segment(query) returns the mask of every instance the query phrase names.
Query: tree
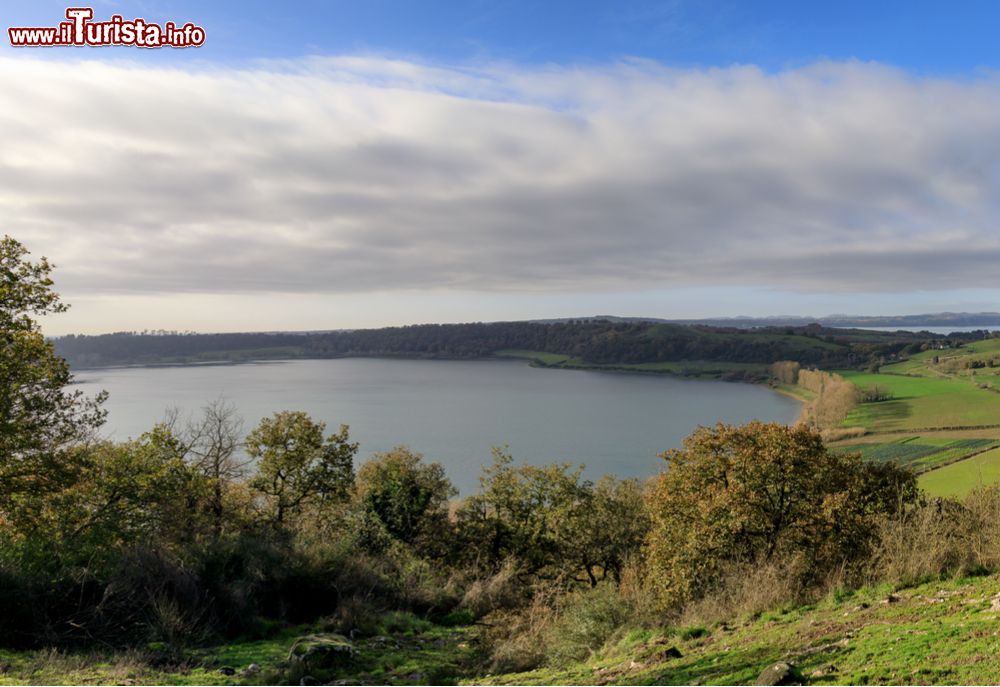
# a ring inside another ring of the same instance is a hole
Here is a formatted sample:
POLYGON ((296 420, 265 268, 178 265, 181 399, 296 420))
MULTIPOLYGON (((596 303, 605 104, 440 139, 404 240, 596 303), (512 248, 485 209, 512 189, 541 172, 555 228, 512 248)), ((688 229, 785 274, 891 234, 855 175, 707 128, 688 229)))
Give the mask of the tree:
POLYGON ((49 275, 52 267, 44 257, 36 262, 29 261, 27 249, 11 237, 5 236, 0 242, 0 513, 10 508, 10 498, 25 493, 41 496, 73 479, 75 466, 65 455, 69 449, 92 438, 95 430, 102 424, 105 414, 101 407, 105 394, 87 400, 80 391, 68 392, 72 377, 67 362, 55 354, 51 343, 45 339, 35 318, 65 311, 67 306, 61 303, 49 275))
POLYGON ((174 544, 189 537, 192 521, 199 516, 190 509, 190 495, 201 487, 197 474, 172 450, 164 450, 164 433, 158 428, 135 440, 123 443, 100 441, 68 448, 63 455, 73 466, 73 479, 47 491, 44 498, 23 494, 13 496, 14 507, 7 512, 4 553, 15 556, 19 570, 74 571, 92 576, 104 571, 126 550, 139 545, 174 544))
POLYGON ((258 461, 257 471, 251 485, 271 502, 273 522, 279 526, 284 523, 287 515, 297 513, 307 505, 319 506, 345 501, 349 495, 353 479, 353 458, 358 449, 358 444, 350 442, 347 425, 341 425, 339 433, 324 438, 325 423, 313 421, 305 412, 282 411, 262 420, 246 439, 246 449, 249 456, 258 461))
POLYGON ((484 467, 480 492, 466 499, 457 512, 460 539, 464 555, 474 564, 495 572, 509 559, 515 559, 525 572, 536 574, 547 572, 553 576, 572 575, 580 571, 584 563, 584 555, 578 550, 581 533, 576 527, 587 519, 593 494, 591 483, 581 480, 583 467, 560 463, 546 466, 514 465, 509 451, 494 448, 494 459, 491 465, 484 467))
POLYGON ((439 463, 425 463, 421 454, 413 452, 402 445, 387 452, 374 455, 371 459, 364 463, 358 472, 356 483, 356 498, 363 512, 377 521, 391 537, 404 543, 414 545, 423 553, 433 554, 440 553, 441 536, 447 524, 448 500, 457 493, 439 463))
POLYGON ((163 428, 175 437, 175 447, 184 458, 206 481, 209 488, 205 504, 212 520, 215 536, 220 535, 227 521, 226 504, 227 492, 233 484, 245 476, 250 459, 240 457, 239 450, 242 446, 243 422, 234 405, 220 398, 205 405, 200 418, 187 424, 186 428, 178 429, 177 411, 171 411, 163 428))
POLYGON ((807 583, 842 565, 860 564, 870 553, 879 518, 918 498, 914 473, 893 463, 881 464, 863 462, 858 454, 846 455, 826 451, 819 434, 807 427, 753 422, 743 426, 718 425, 713 429, 701 427, 684 441, 684 448, 665 452, 667 468, 655 481, 647 497, 653 522, 647 545, 650 576, 665 605, 674 605, 707 592, 730 565, 754 565, 783 559, 802 558, 807 583))
POLYGON ((591 586, 595 586, 609 575, 619 584, 625 564, 632 558, 640 555, 650 527, 650 522, 641 485, 634 479, 620 480, 612 476, 605 476, 590 489, 583 507, 570 511, 574 516, 560 531, 562 548, 565 552, 568 564, 576 563, 583 569, 591 586))

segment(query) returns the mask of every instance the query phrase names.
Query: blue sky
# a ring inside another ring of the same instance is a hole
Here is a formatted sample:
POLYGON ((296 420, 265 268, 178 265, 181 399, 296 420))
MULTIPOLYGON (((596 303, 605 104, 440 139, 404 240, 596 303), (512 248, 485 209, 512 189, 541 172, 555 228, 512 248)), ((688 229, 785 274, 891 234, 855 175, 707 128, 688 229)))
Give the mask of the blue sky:
MULTIPOLYGON (((209 36, 202 49, 145 51, 131 48, 0 49, 0 86, 8 96, 0 138, 0 210, 6 230, 58 263, 57 284, 75 308, 46 329, 51 333, 157 328, 212 331, 338 328, 410 323, 617 314, 667 317, 1000 310, 1000 83, 996 71, 1000 4, 983 2, 440 2, 179 2, 94 0, 95 14, 200 24, 209 36)), ((14 0, 3 4, 4 26, 56 25, 65 3, 14 0)))
MULTIPOLYGON (((92 4, 99 18, 115 13, 158 21, 191 20, 207 28, 211 38, 203 49, 168 55, 148 55, 147 60, 235 60, 285 58, 313 54, 391 54, 436 61, 507 60, 519 63, 601 63, 635 55, 678 66, 755 64, 771 71, 823 59, 877 61, 922 73, 959 74, 997 66, 1000 5, 994 2, 867 1, 809 2, 782 0, 760 0, 743 2, 645 1, 588 2, 581 0, 512 1, 508 0, 455 2, 406 0, 299 0, 293 3, 253 0, 240 3, 142 0, 138 2, 95 0, 92 4)), ((50 25, 63 14, 65 3, 48 0, 10 0, 4 4, 7 25, 50 25)))

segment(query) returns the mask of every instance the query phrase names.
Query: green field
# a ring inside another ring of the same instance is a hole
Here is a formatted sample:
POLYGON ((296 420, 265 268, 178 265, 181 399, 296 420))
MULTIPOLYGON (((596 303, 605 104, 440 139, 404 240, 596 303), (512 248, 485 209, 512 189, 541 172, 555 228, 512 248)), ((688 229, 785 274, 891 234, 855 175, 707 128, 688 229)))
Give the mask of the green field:
POLYGON ((980 388, 970 379, 908 376, 882 373, 876 374, 851 371, 838 371, 842 376, 861 388, 880 387, 889 390, 893 396, 892 400, 858 405, 848 416, 844 424, 848 426, 861 426, 874 433, 897 430, 1000 425, 1000 393, 980 388))
POLYGON ((909 436, 889 442, 861 443, 832 449, 838 452, 847 453, 860 453, 864 459, 879 462, 895 462, 912 467, 919 472, 922 472, 963 459, 971 455, 1000 444, 997 439, 987 438, 965 438, 959 439, 928 436, 909 436))
POLYGON ((675 361, 665 362, 605 364, 591 363, 566 355, 518 349, 503 349, 495 353, 496 357, 524 359, 543 367, 552 367, 564 369, 660 373, 680 376, 719 379, 728 375, 747 373, 766 377, 769 368, 767 364, 711 361, 675 361))
POLYGON ((1000 375, 1000 339, 991 339, 966 344, 959 348, 939 350, 929 350, 915 354, 907 360, 882 367, 882 372, 930 377, 960 378, 981 383, 995 383, 1000 375), (983 367, 966 367, 966 363, 976 362, 982 363, 983 367), (994 366, 988 367, 991 361, 994 366))
POLYGON ((1000 449, 995 449, 925 473, 919 477, 919 485, 931 496, 963 496, 976 487, 994 483, 1000 479, 1000 449))

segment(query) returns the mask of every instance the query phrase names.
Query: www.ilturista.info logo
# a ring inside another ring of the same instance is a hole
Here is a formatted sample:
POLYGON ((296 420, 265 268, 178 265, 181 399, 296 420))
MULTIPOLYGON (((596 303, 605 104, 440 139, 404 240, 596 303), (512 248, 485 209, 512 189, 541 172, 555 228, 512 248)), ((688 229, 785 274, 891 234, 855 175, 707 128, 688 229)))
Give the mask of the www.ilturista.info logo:
POLYGON ((62 22, 56 27, 12 27, 7 30, 12 47, 104 46, 131 46, 147 48, 172 47, 176 48, 199 47, 204 44, 206 37, 205 29, 189 22, 179 26, 174 22, 169 21, 162 25, 147 22, 141 18, 126 20, 120 15, 114 15, 107 21, 93 22, 93 8, 67 8, 65 15, 68 21, 62 22))

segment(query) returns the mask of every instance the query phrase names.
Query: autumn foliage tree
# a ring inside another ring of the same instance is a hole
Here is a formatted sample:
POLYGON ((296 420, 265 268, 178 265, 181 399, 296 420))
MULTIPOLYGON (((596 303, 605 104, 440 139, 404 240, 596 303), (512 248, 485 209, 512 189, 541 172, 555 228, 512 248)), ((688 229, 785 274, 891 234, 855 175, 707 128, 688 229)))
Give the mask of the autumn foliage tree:
POLYGON ((732 565, 753 565, 796 559, 808 585, 838 566, 856 564, 867 556, 875 537, 879 514, 889 514, 918 497, 915 478, 911 471, 896 465, 863 462, 858 455, 844 455, 827 451, 818 433, 806 427, 753 422, 743 426, 718 425, 713 428, 700 428, 684 441, 684 448, 663 453, 667 466, 649 490, 648 502, 653 524, 647 546, 650 580, 665 605, 674 606, 706 593, 732 565))

